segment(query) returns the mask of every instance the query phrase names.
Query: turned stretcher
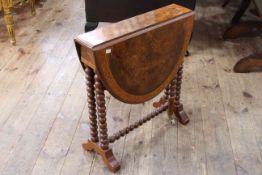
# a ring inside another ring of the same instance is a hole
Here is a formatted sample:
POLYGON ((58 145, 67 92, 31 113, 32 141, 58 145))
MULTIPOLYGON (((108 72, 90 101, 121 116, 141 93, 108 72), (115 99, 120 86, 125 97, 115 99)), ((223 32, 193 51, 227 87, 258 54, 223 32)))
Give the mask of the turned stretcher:
POLYGON ((90 127, 91 137, 86 144, 82 144, 85 150, 94 151, 101 155, 105 163, 111 171, 115 172, 121 167, 115 158, 112 151, 109 147, 109 143, 113 142, 164 111, 168 109, 169 115, 175 114, 179 121, 183 124, 189 123, 189 119, 183 110, 183 106, 180 102, 180 92, 182 80, 182 68, 183 58, 186 52, 192 31, 194 18, 194 12, 186 8, 174 4, 125 20, 118 22, 78 36, 75 40, 76 46, 80 61, 86 73, 90 127), (150 100, 164 90, 165 88, 165 95, 157 105, 158 109, 147 115, 140 120, 121 130, 117 133, 109 137, 107 131, 106 114, 104 90, 106 90, 119 100, 125 103, 132 104, 141 103, 150 100))

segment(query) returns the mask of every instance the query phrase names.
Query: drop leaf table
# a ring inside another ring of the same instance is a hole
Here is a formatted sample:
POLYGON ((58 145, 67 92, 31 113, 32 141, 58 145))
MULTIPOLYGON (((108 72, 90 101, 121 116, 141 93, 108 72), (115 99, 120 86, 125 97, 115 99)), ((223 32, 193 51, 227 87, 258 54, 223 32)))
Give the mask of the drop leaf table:
POLYGON ((182 65, 184 56, 191 36, 194 19, 194 12, 181 6, 173 4, 115 23, 78 36, 75 40, 76 47, 80 61, 86 73, 90 127, 90 138, 87 143, 83 144, 83 148, 88 151, 94 151, 99 154, 110 171, 115 172, 120 169, 120 165, 114 156, 112 150, 108 145, 123 136, 127 134, 166 110, 172 119, 173 113, 182 124, 188 123, 189 119, 183 109, 180 99, 180 92, 182 80, 182 65), (111 136, 108 135, 107 128, 106 112, 104 91, 106 90, 117 99, 128 104, 133 104, 142 103, 151 99, 165 89, 165 94, 160 101, 155 103, 156 110, 143 117, 138 121, 130 125, 111 136))

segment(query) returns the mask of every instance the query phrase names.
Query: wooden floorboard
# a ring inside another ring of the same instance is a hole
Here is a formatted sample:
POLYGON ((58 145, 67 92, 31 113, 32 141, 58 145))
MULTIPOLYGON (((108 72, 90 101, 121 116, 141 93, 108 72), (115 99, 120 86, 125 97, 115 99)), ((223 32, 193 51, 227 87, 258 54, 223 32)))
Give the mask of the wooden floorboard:
MULTIPOLYGON (((210 48, 210 53, 220 59, 215 59, 216 71, 217 72, 222 94, 227 123, 231 141, 232 150, 234 154, 235 165, 236 169, 238 175, 251 174, 257 175, 262 174, 262 164, 260 152, 258 148, 256 137, 256 132, 253 118, 250 114, 250 112, 246 110, 248 104, 246 99, 248 95, 245 96, 245 92, 249 94, 249 90, 243 87, 243 81, 240 74, 236 74, 232 72, 225 71, 225 68, 234 64, 229 57, 235 57, 233 52, 228 52, 227 55, 224 51, 217 49, 225 46, 222 42, 210 42, 211 50, 210 48)), ((215 35, 215 33, 221 33, 224 25, 219 25, 215 23, 213 25, 212 34, 210 27, 209 30, 210 33, 209 38, 215 40, 221 40, 219 36, 215 35)), ((221 23, 223 22, 223 15, 216 15, 217 17, 214 22, 221 23)), ((261 77, 260 80, 255 80, 261 83, 261 77)), ((240 51, 241 47, 236 49, 240 51)))
MULTIPOLYGON (((223 41, 221 37, 227 26, 234 7, 234 2, 222 10, 220 1, 200 0, 196 9, 197 13, 194 34, 190 47, 191 56, 185 58, 184 75, 181 98, 184 103, 184 107, 191 120, 186 127, 178 123, 171 125, 165 112, 111 145, 117 159, 121 162, 121 170, 115 174, 124 175, 229 175, 262 175, 262 73, 242 74, 233 73, 232 67, 240 58, 257 51, 262 51, 261 37, 241 38, 235 40, 223 41)), ((63 1, 47 1, 37 5, 37 16, 33 18, 28 10, 19 10, 15 17, 17 46, 11 46, 2 18, 0 20, 0 156, 0 175, 46 175, 93 175, 112 174, 105 167, 101 158, 93 153, 85 152, 80 145, 87 141, 89 135, 88 116, 84 72, 79 63, 72 38, 83 32, 85 19, 83 1, 61 0, 63 1)), ((152 100, 141 105, 128 105, 120 102, 106 92, 106 101, 109 131, 110 135, 140 118, 147 113, 153 110, 152 100)))

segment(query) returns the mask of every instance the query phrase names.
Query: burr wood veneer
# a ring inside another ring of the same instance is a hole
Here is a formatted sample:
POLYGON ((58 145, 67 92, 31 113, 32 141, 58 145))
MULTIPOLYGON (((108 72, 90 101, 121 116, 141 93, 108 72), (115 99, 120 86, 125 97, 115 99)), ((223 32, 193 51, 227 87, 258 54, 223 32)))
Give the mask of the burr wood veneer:
POLYGON ((155 117, 167 109, 170 116, 174 114, 182 124, 186 124, 189 120, 183 109, 180 99, 180 94, 182 79, 182 66, 183 60, 190 38, 192 32, 194 16, 194 12, 186 8, 174 4, 125 20, 107 26, 78 36, 75 40, 77 51, 81 62, 86 74, 91 138, 83 145, 84 149, 96 152, 101 155, 109 170, 115 172, 121 167, 115 158, 109 144, 117 140, 121 137, 155 117), (142 118, 138 121, 108 137, 107 128, 104 90, 109 91, 113 96, 121 101, 130 104, 146 102, 158 94, 165 89, 165 95, 164 99, 156 105, 157 109, 142 118))

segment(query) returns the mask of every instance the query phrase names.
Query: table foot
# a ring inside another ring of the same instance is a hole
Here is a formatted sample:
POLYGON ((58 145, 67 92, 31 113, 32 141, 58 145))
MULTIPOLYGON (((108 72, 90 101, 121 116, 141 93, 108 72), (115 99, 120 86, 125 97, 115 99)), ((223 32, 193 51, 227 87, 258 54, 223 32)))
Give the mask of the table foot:
POLYGON ((182 104, 180 101, 181 88, 182 82, 183 66, 182 64, 178 71, 176 76, 171 82, 165 90, 163 98, 162 96, 159 101, 153 103, 153 107, 158 108, 168 102, 168 114, 169 118, 171 121, 171 123, 174 123, 174 119, 173 115, 174 113, 176 117, 181 124, 186 125, 190 121, 188 116, 185 112, 182 104))
POLYGON ((115 172, 119 170, 120 168, 120 164, 116 159, 111 148, 104 150, 100 147, 98 143, 95 143, 89 140, 88 141, 88 142, 82 145, 84 150, 89 151, 93 151, 100 155, 102 158, 104 162, 108 168, 111 172, 115 172))
POLYGON ((188 124, 190 120, 189 119, 188 115, 186 113, 183 108, 183 107, 182 103, 179 107, 176 107, 174 108, 174 112, 179 122, 184 125, 188 124))
POLYGON ((257 72, 261 72, 262 70, 262 53, 260 54, 254 54, 246 57, 237 62, 235 66, 234 67, 234 72, 239 73, 257 72))

